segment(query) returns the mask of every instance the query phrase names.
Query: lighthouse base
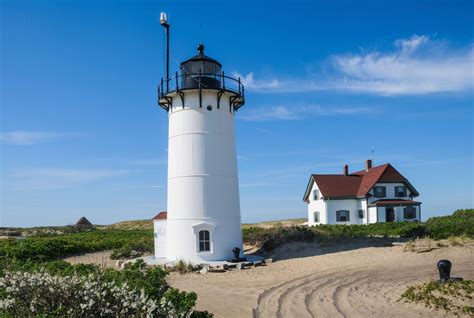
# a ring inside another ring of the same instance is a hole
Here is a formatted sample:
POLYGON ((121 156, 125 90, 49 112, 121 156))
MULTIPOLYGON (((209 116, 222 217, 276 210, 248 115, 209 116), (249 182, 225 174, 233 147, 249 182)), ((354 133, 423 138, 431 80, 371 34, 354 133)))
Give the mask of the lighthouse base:
MULTIPOLYGON (((212 218, 207 219, 167 219, 167 232, 166 259, 169 261, 182 261, 194 263, 203 263, 217 261, 224 261, 235 258, 233 251, 237 248, 242 251, 242 236, 240 218, 212 218)), ((241 251, 238 257, 244 257, 241 251)))
MULTIPOLYGON (((249 266, 257 262, 262 262, 265 258, 261 256, 255 255, 244 255, 245 261, 238 262, 220 261, 195 262, 188 262, 194 265, 203 265, 218 266, 227 265, 232 267, 239 263, 243 263, 249 266)), ((157 258, 154 255, 137 258, 129 262, 133 262, 141 258, 147 265, 152 266, 162 266, 173 267, 179 262, 175 261, 170 261, 165 258, 157 258)))

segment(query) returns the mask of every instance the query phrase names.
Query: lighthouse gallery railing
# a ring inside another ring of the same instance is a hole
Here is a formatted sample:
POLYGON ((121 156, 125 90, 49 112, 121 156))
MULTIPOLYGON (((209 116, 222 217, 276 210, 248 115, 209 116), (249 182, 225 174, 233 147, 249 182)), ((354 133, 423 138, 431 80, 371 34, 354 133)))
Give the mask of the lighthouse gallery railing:
POLYGON ((236 78, 226 76, 223 72, 219 74, 211 73, 189 73, 180 75, 176 72, 175 76, 172 77, 167 80, 162 79, 158 87, 158 104, 167 111, 169 108, 170 100, 167 95, 176 91, 179 95, 181 91, 193 89, 199 89, 200 91, 204 89, 210 89, 219 91, 221 95, 224 92, 230 92, 234 94, 233 98, 231 101, 235 110, 238 110, 244 103, 244 86, 241 81, 240 77, 236 78))

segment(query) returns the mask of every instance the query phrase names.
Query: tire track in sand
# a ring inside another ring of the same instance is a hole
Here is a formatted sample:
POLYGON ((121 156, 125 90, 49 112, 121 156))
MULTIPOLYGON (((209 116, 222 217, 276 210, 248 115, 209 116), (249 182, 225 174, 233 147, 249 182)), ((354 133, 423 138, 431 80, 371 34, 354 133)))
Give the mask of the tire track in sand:
MULTIPOLYGON (((393 290, 415 282, 422 277, 430 277, 432 270, 423 265, 408 266, 404 268, 395 270, 390 268, 373 266, 362 268, 327 270, 290 280, 265 290, 258 296, 257 307, 253 309, 253 317, 371 317, 418 317, 426 315, 426 311, 419 311, 396 302, 399 295, 393 290)), ((433 317, 443 315, 443 313, 433 313, 433 317)), ((469 269, 466 273, 473 273, 469 269)))

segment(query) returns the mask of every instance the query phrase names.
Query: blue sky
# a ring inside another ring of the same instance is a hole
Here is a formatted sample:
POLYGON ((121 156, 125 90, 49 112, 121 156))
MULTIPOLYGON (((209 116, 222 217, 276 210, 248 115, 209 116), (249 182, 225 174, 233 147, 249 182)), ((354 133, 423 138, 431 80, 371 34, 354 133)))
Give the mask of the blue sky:
POLYGON ((156 103, 156 87, 164 72, 163 31, 158 21, 160 11, 167 11, 171 26, 171 70, 176 70, 179 62, 195 54, 196 44, 203 42, 209 55, 220 61, 227 74, 240 75, 246 85, 246 105, 236 114, 236 128, 242 216, 244 222, 306 216, 306 208, 302 198, 310 173, 340 173, 347 162, 351 171, 361 170, 373 147, 375 164, 391 163, 412 182, 421 194, 423 218, 447 214, 458 208, 474 207, 473 122, 474 51, 472 1, 291 1, 193 2, 175 1, 4 1, 1 8, 1 169, 0 226, 21 226, 70 224, 85 215, 94 223, 102 224, 131 219, 147 219, 166 207, 167 115, 156 103))

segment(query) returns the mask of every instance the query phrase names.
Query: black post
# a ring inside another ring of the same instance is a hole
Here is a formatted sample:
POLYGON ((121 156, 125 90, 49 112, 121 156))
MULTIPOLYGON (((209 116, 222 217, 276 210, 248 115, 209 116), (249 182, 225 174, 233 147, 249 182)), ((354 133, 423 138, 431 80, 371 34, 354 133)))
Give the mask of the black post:
POLYGON ((167 93, 169 90, 169 32, 170 26, 169 24, 165 24, 166 34, 166 47, 167 45, 166 52, 166 87, 167 93))
POLYGON ((175 74, 176 86, 176 90, 179 91, 178 80, 178 73, 176 70, 175 74))
POLYGON ((223 88, 225 91, 225 75, 223 70, 222 72, 222 82, 223 88))
POLYGON ((160 18, 160 24, 165 28, 166 32, 166 93, 168 93, 169 89, 169 35, 170 23, 169 25, 166 17, 166 13, 162 12, 160 18))
POLYGON ((446 282, 450 280, 450 275, 452 264, 449 260, 441 260, 439 261, 438 261, 437 265, 441 282, 446 282))

